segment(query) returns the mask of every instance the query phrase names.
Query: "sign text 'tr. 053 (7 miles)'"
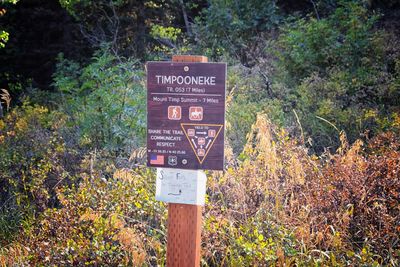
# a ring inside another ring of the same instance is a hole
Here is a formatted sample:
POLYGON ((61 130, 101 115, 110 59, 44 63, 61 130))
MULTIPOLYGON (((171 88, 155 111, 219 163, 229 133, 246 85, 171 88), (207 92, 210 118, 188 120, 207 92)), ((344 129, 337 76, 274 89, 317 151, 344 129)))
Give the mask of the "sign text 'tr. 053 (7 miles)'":
POLYGON ((224 163, 224 131, 225 111, 226 63, 193 63, 171 62, 147 62, 147 118, 148 122, 147 133, 147 150, 148 158, 147 165, 154 167, 164 167, 184 169, 199 169, 222 170, 224 163))

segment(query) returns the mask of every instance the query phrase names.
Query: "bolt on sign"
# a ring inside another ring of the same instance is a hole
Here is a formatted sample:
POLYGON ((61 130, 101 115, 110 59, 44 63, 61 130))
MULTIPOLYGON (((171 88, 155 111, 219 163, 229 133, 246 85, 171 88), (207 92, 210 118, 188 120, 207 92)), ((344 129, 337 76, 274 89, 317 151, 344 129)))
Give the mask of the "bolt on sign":
POLYGON ((147 132, 148 166, 185 169, 199 169, 222 170, 224 161, 224 131, 225 111, 226 63, 203 63, 163 62, 147 62, 147 117, 148 123, 147 132))

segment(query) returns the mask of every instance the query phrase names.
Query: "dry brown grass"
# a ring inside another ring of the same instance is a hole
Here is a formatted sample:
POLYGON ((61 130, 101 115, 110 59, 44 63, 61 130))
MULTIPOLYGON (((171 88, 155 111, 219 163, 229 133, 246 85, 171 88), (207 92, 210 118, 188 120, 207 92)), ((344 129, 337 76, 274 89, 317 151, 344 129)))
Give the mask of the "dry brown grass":
MULTIPOLYGON (((232 167, 222 176, 216 173, 210 182, 210 204, 206 216, 218 218, 220 227, 226 222, 234 228, 253 223, 252 219, 264 211, 272 216, 272 221, 280 224, 293 233, 298 241, 297 249, 303 253, 317 254, 331 260, 333 254, 344 264, 359 264, 363 263, 355 255, 366 262, 392 263, 399 262, 400 241, 400 137, 393 133, 382 134, 368 141, 368 146, 359 140, 350 146, 347 142, 345 135, 341 135, 342 145, 334 155, 327 154, 320 157, 309 155, 307 150, 301 143, 289 137, 287 133, 271 124, 265 115, 260 115, 250 134, 243 162, 237 167, 232 167)), ((228 251, 232 244, 214 236, 213 231, 205 237, 218 240, 216 244, 210 244, 207 251, 217 250, 222 255, 228 251)), ((276 258, 282 258, 282 251, 276 250, 276 258)))
MULTIPOLYGON (((229 169, 225 172, 213 172, 209 177, 207 193, 208 197, 204 215, 203 254, 204 263, 210 266, 306 266, 318 264, 326 266, 387 264, 396 266, 399 262, 400 242, 400 137, 393 133, 385 133, 365 142, 358 141, 350 146, 342 134, 342 145, 335 155, 327 154, 320 157, 310 155, 302 142, 289 137, 287 132, 271 124, 265 115, 260 115, 249 136, 244 152, 238 159, 229 152, 229 169)), ((29 264, 68 264, 91 263, 113 264, 117 262, 135 266, 157 264, 164 265, 165 249, 165 206, 154 200, 154 174, 147 169, 134 169, 122 168, 115 171, 111 180, 99 179, 105 166, 95 162, 91 175, 85 174, 80 186, 75 190, 65 188, 57 194, 63 208, 47 210, 31 231, 0 253, 0 265, 18 264, 30 257, 29 264), (101 255, 95 255, 93 251, 101 251, 101 255)))

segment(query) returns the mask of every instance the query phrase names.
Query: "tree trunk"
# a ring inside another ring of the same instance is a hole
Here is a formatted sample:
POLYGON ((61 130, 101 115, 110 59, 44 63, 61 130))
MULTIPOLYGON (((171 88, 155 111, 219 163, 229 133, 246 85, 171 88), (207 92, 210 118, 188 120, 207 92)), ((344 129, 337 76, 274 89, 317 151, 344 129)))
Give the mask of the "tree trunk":
POLYGON ((3 118, 3 110, 1 102, 0 103, 0 118, 3 118))
POLYGON ((136 24, 136 48, 135 46, 136 57, 141 58, 143 58, 146 53, 146 40, 147 36, 146 15, 146 7, 144 3, 144 1, 138 1, 134 7, 133 7, 136 12, 136 16, 137 16, 135 24, 136 24))
POLYGON ((188 36, 192 36, 191 26, 188 19, 187 13, 185 7, 184 1, 182 0, 178 1, 180 2, 181 7, 186 28, 188 36))

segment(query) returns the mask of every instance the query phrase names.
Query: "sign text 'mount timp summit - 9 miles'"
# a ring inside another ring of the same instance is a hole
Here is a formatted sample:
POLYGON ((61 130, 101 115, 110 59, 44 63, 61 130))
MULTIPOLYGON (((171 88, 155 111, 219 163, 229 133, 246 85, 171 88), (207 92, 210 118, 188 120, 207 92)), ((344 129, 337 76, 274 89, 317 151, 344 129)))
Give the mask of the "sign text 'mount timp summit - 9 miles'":
POLYGON ((148 166, 177 168, 182 169, 201 169, 222 170, 224 161, 224 136, 225 102, 226 63, 194 63, 172 62, 147 62, 147 109, 148 113, 147 142, 148 166))

